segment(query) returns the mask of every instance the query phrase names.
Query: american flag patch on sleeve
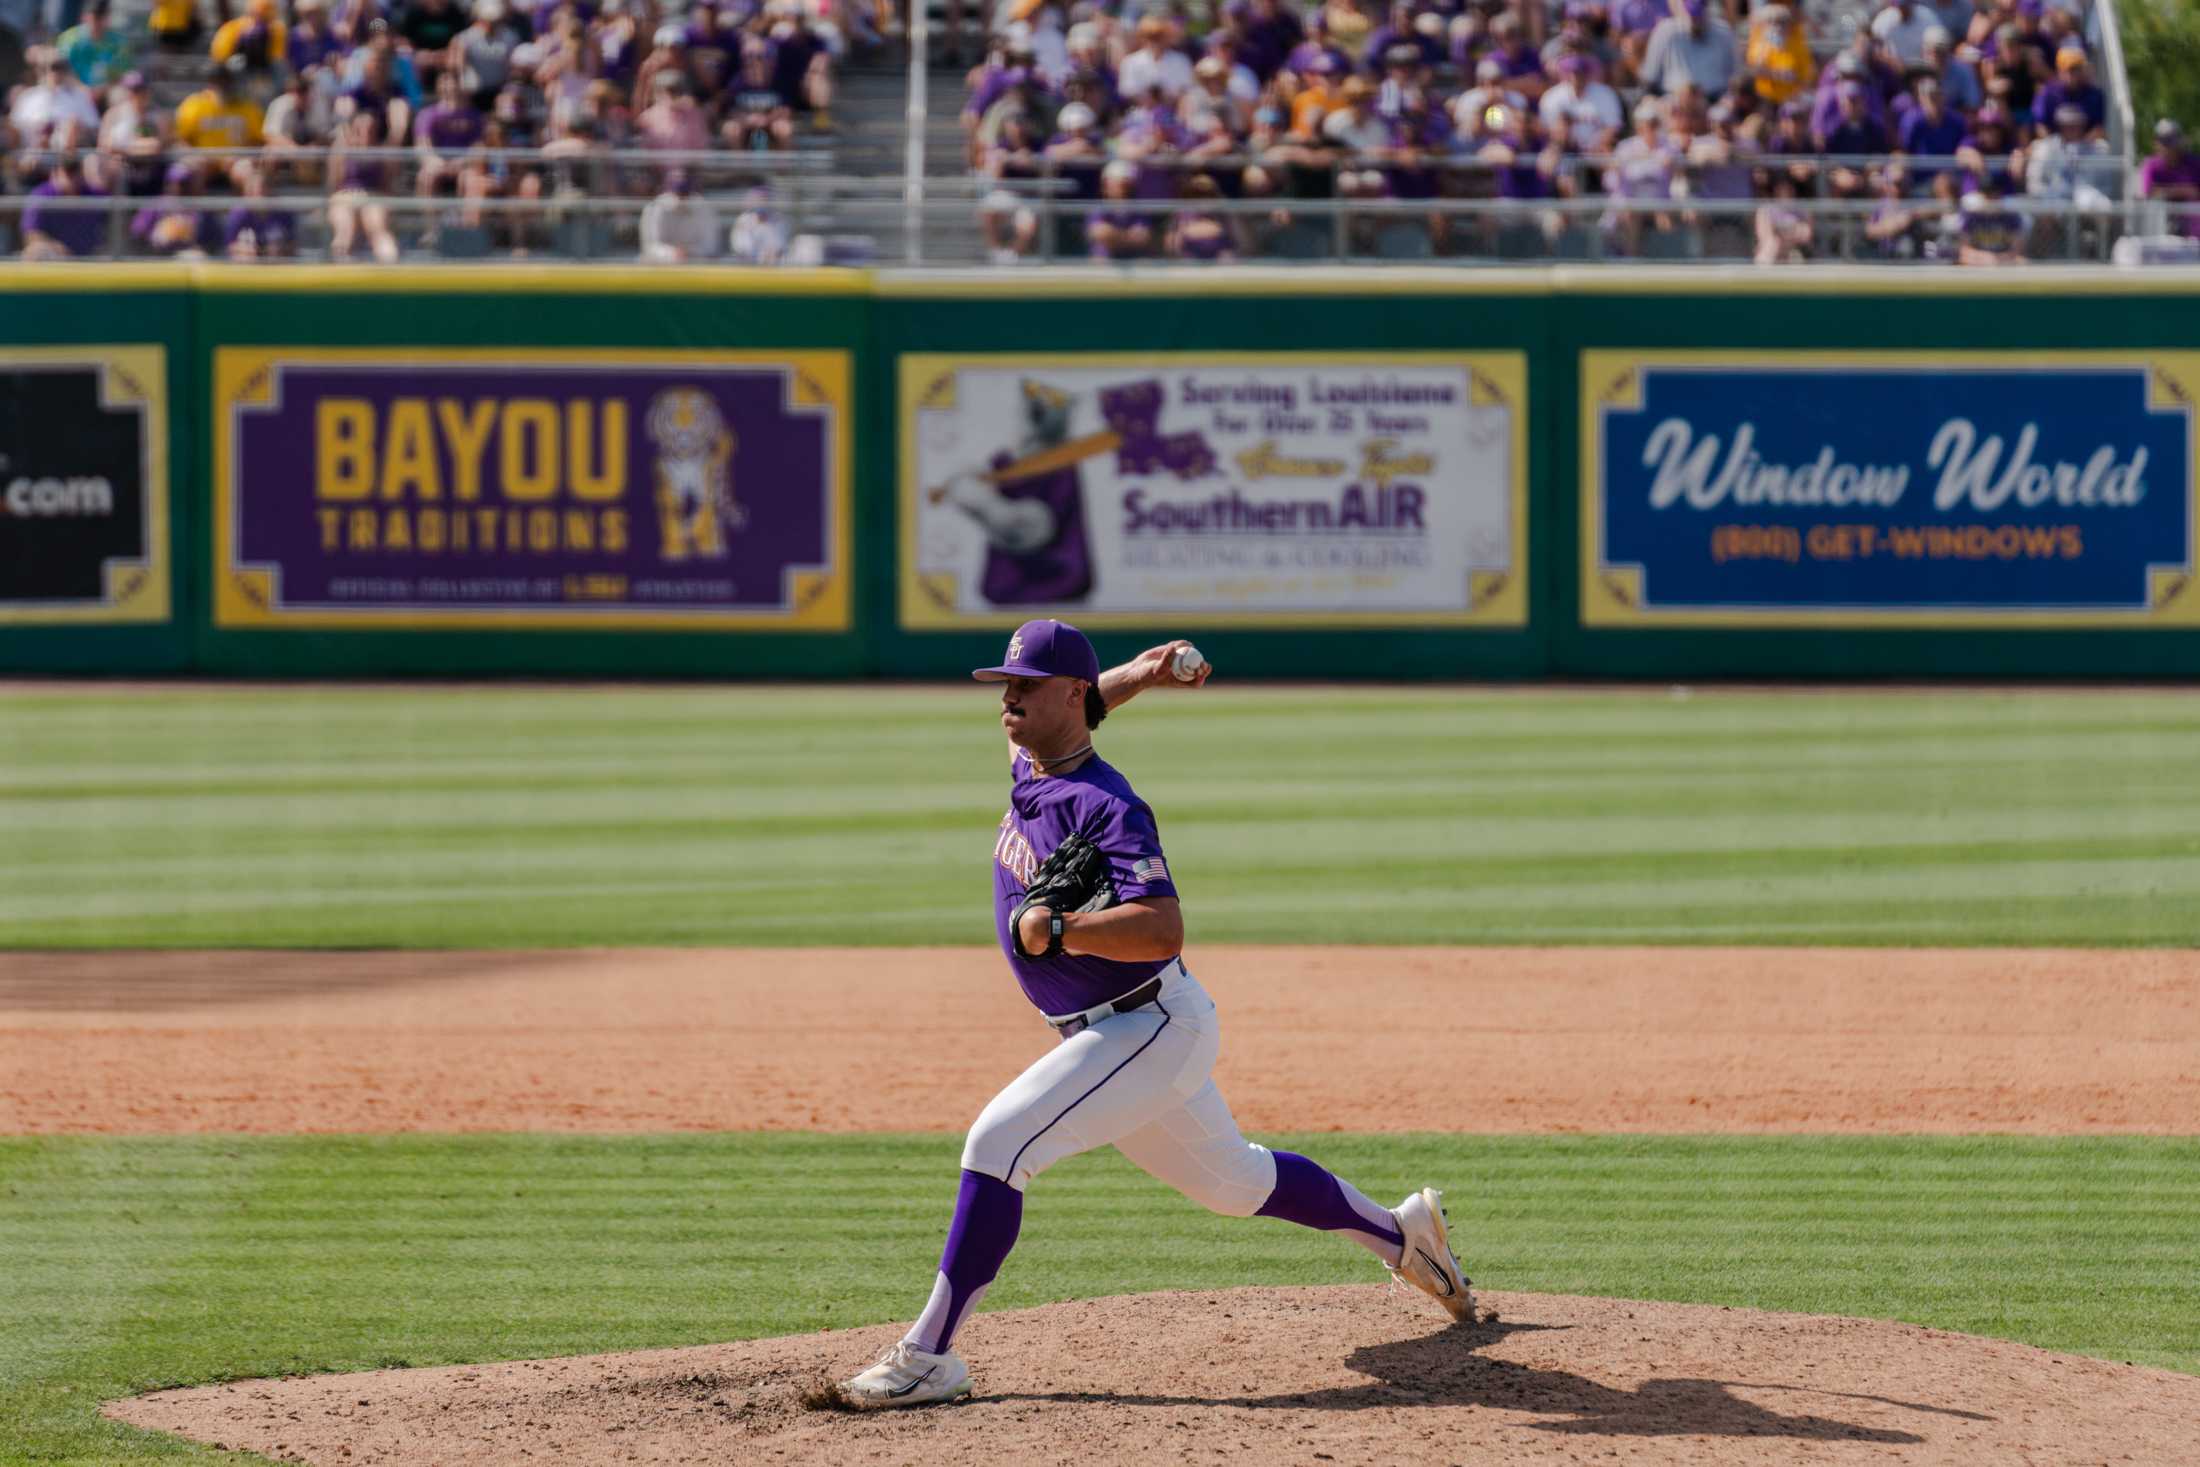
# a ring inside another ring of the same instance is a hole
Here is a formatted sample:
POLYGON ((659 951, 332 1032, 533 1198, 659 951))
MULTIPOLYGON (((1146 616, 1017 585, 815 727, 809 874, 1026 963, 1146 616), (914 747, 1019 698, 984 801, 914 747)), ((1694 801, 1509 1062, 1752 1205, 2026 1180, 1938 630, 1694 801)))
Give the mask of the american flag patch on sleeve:
POLYGON ((1170 875, 1163 858, 1157 855, 1136 860, 1131 867, 1131 874, 1134 880, 1143 883, 1165 882, 1170 880, 1170 875))

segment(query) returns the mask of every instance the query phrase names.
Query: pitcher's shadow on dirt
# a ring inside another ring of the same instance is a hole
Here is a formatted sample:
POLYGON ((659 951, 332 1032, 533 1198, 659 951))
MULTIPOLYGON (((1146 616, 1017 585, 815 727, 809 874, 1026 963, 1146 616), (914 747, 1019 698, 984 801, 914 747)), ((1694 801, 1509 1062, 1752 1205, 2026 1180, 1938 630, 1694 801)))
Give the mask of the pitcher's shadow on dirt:
POLYGON ((1652 1378, 1633 1390, 1616 1389, 1572 1372, 1534 1367, 1481 1354, 1479 1349, 1515 1333, 1574 1328, 1512 1321, 1486 1321, 1473 1325, 1455 1324, 1422 1338, 1362 1347, 1346 1357, 1347 1366, 1373 1378, 1363 1385, 1284 1395, 1196 1397, 1070 1392, 983 1395, 977 1401, 1109 1402, 1131 1405, 1331 1410, 1462 1405, 1564 1418, 1533 1423, 1535 1429, 1561 1433, 1622 1436, 1708 1435, 1921 1445, 1926 1439, 1912 1432, 1870 1427, 1825 1416, 1776 1412, 1733 1394, 1730 1388, 1789 1391, 1838 1399, 1862 1400, 1910 1411, 1977 1421, 1993 1419, 1978 1413, 1879 1396, 1825 1391, 1805 1386, 1693 1378, 1652 1378))

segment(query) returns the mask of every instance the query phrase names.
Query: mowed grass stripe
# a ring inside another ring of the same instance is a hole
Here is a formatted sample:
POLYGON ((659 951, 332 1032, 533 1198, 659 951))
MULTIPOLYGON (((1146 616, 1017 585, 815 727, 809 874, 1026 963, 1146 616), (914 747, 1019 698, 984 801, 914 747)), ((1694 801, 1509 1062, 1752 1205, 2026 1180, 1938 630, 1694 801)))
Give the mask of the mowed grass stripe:
MULTIPOLYGON (((2200 925, 2200 697, 2160 693, 1736 693, 1675 699, 1660 691, 1258 690, 1147 697, 1103 729, 1102 744, 1155 805, 1201 941, 1399 942, 1746 941, 2181 943, 2200 925)), ((340 689, 306 688, 24 695, 0 700, 1 945, 464 945, 984 940, 988 852, 1004 798, 1005 755, 983 689, 340 689), (832 916, 854 907, 872 916, 852 934, 832 916)))
MULTIPOLYGON (((0 1436, 18 1456, 108 1462, 188 1451, 99 1422, 99 1399, 164 1384, 276 1373, 595 1352, 839 1327, 905 1317, 922 1301, 953 1199, 956 1138, 755 1134, 664 1137, 92 1138, 0 1140, 0 1256, 9 1260, 0 1328, 0 1436)), ((1895 1318, 2196 1372, 2200 1360, 2200 1139, 1478 1137, 1310 1135, 1270 1140, 1310 1153, 1384 1198, 1430 1181, 1450 1188, 1459 1243, 1478 1279, 1498 1289, 1585 1293, 1895 1318)), ((1011 1308, 1090 1293, 1262 1283, 1376 1283, 1379 1271, 1348 1243, 1267 1220, 1207 1215, 1108 1153, 1066 1162, 1030 1191, 1023 1239, 985 1307, 1011 1308)))

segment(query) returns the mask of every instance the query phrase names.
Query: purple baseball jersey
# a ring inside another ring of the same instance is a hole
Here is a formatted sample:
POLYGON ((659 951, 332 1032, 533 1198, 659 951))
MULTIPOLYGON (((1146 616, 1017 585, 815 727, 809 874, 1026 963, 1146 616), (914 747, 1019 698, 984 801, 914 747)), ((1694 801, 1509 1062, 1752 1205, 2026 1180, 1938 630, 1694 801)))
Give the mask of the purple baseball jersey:
MULTIPOLYGON (((1093 581, 1079 469, 1075 465, 1002 483, 998 486, 1002 497, 1010 500, 1035 499, 1054 515, 1056 529, 1052 540, 1026 554, 995 547, 988 547, 981 583, 982 594, 994 605, 1066 604, 1080 601, 1091 592, 1093 581)), ((993 466, 998 469, 1013 461, 1013 456, 1005 453, 995 456, 993 466)))
POLYGON ((1063 955, 1050 960, 1029 960, 1018 955, 1009 919, 1035 869, 1071 831, 1083 831, 1104 853, 1118 901, 1178 896, 1164 858, 1153 814, 1119 771, 1095 755, 1067 775, 1035 777, 1027 755, 1019 750, 1011 760, 1010 808, 1000 821, 994 853, 997 931, 1005 955, 1026 997, 1042 1014, 1065 1015, 1089 1009, 1138 987, 1175 960, 1124 962, 1086 955, 1063 955))

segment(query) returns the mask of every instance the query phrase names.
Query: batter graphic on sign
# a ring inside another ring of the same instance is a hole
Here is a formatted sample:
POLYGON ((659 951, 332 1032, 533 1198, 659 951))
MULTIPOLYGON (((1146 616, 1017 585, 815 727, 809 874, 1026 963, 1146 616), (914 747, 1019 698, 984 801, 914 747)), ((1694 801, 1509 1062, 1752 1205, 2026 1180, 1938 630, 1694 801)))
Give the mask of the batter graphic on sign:
POLYGON ((1158 380, 1102 389, 1098 403, 1108 429, 1071 439, 1075 395, 1028 377, 1020 385, 1025 430, 1015 448, 994 453, 987 469, 961 473, 929 491, 932 503, 949 503, 975 520, 987 543, 980 593, 993 605, 1067 604, 1085 600, 1094 588, 1093 562, 1080 463, 1113 452, 1119 472, 1134 474, 1164 472, 1184 480, 1215 473, 1215 454, 1197 431, 1164 437, 1157 427, 1164 394, 1158 380))
POLYGON ((662 557, 668 561, 726 556, 723 527, 739 529, 747 517, 734 498, 730 465, 737 441, 716 404, 700 387, 673 387, 656 394, 647 415, 647 431, 658 448, 656 469, 662 557))

